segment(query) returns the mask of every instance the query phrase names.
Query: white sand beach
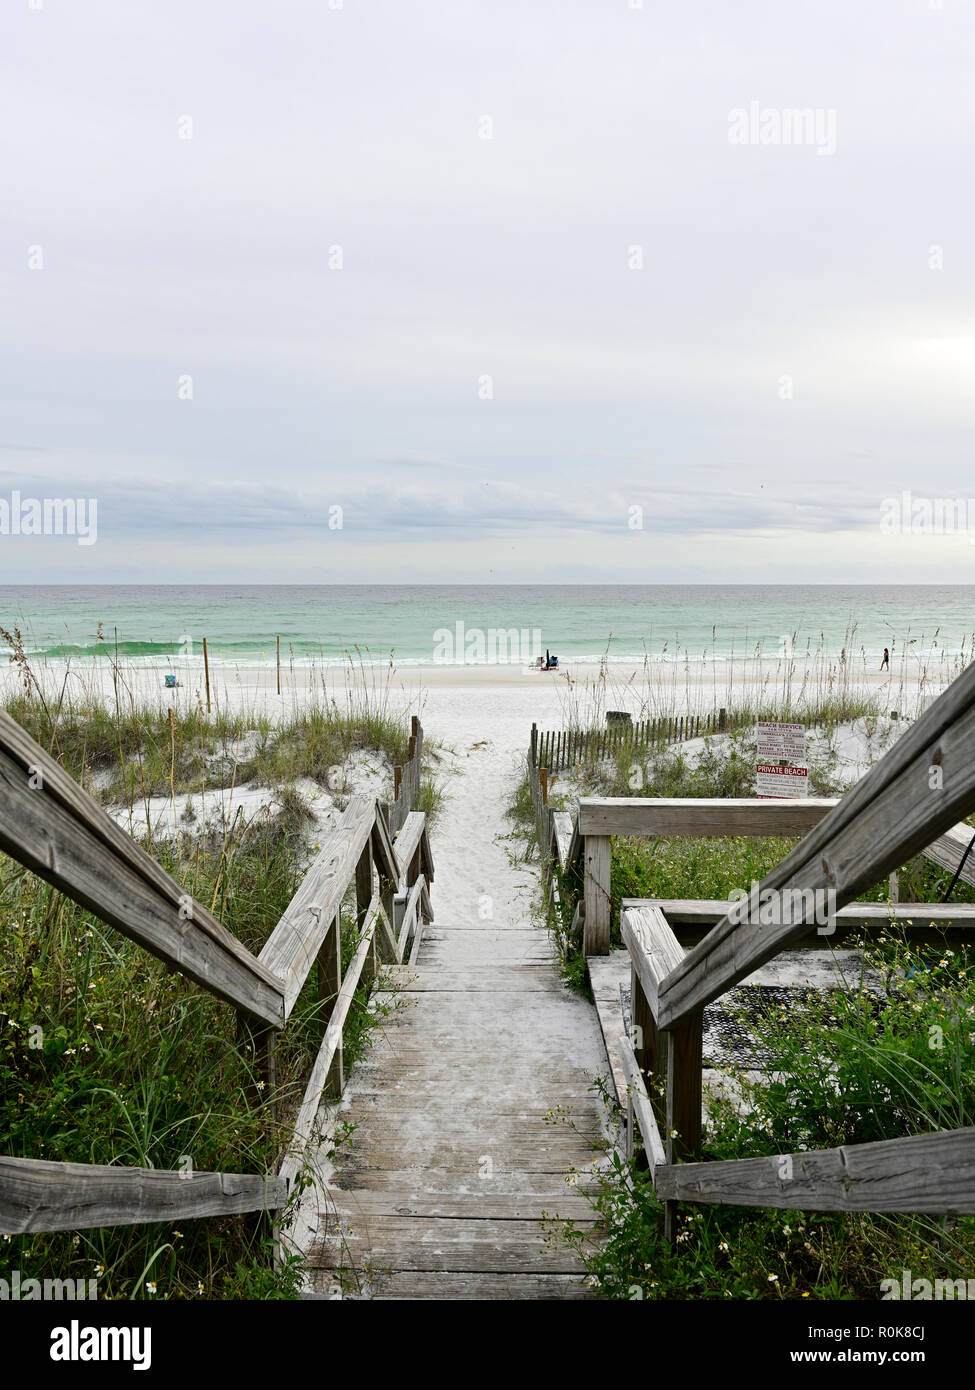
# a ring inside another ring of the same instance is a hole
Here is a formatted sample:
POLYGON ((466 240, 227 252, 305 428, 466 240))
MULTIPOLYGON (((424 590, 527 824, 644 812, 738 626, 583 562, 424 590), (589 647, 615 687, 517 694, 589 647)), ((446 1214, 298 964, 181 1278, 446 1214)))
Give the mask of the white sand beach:
MULTIPOLYGON (((606 708, 626 709, 636 718, 662 713, 706 713, 736 700, 779 699, 785 688, 780 669, 732 671, 703 663, 680 669, 680 687, 668 671, 657 688, 646 686, 644 670, 610 666, 601 681, 595 668, 537 673, 509 667, 371 668, 364 683, 361 670, 284 668, 279 696, 274 669, 217 666, 211 673, 211 707, 215 710, 277 721, 316 703, 384 710, 407 723, 411 714, 420 715, 436 777, 444 791, 444 805, 433 835, 438 866, 436 892, 456 916, 474 918, 485 894, 498 921, 526 915, 535 882, 534 869, 510 862, 514 846, 503 838, 511 824, 504 818, 521 775, 533 721, 543 730, 562 729, 573 716, 602 721, 606 708)), ((203 663, 186 661, 175 673, 180 685, 167 689, 163 670, 138 664, 120 667, 117 692, 110 664, 74 668, 54 662, 36 669, 47 698, 98 699, 107 705, 171 703, 178 710, 206 707, 203 663)), ((189 816, 186 797, 155 797, 140 809, 123 813, 126 830, 139 835, 150 822, 154 833, 190 832, 209 821, 226 823, 242 808, 247 819, 274 805, 275 793, 265 788, 231 786, 231 776, 217 768, 212 792, 192 798, 189 816)), ((830 736, 838 774, 848 784, 858 779, 907 724, 883 718, 879 721, 857 720, 837 727, 830 736)), ((877 674, 852 688, 878 696, 881 710, 914 711, 938 692, 934 687, 877 674)), ((344 793, 361 790, 388 797, 392 772, 377 755, 356 756, 347 767, 344 793)), ((335 801, 328 791, 304 780, 296 789, 306 797, 315 819, 310 850, 338 817, 335 801)), ((11 693, 18 679, 15 666, 0 672, 0 687, 11 693)), ((692 761, 704 744, 699 738, 681 745, 692 761)), ((795 674, 789 688, 794 699, 801 697, 802 674, 795 674)), ((822 734, 811 735, 810 751, 821 751, 822 734)))

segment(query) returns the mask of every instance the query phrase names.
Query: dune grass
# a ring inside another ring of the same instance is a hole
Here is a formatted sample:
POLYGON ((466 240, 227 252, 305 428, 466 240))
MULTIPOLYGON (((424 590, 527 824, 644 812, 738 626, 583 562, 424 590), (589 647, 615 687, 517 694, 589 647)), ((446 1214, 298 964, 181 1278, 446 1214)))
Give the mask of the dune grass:
MULTIPOLYGON (((885 999, 867 998, 860 973, 841 989, 758 1020, 741 1018, 772 1059, 761 1079, 728 1067, 728 1086, 708 1097, 703 1159, 732 1159, 824 1148, 975 1124, 975 963, 970 949, 946 938, 939 944, 909 942, 894 921, 878 938, 844 939, 843 946, 859 951, 863 970, 872 969, 888 982, 885 999)), ((903 1268, 930 1279, 969 1279, 975 1274, 975 1218, 835 1214, 705 1205, 682 1207, 676 1248, 662 1239, 662 1210, 642 1163, 625 1161, 617 1102, 598 1085, 606 1100, 608 1123, 615 1139, 588 1195, 606 1236, 599 1245, 571 1221, 550 1221, 550 1236, 577 1249, 596 1295, 604 1299, 795 1300, 878 1299, 883 1279, 900 1279, 903 1268)), ((724 898, 761 880, 798 841, 791 837, 614 839, 611 876, 612 944, 619 947, 618 920, 622 898, 724 898)), ((707 743, 696 761, 675 744, 640 763, 642 781, 634 787, 632 753, 624 748, 613 758, 577 767, 549 800, 570 810, 578 795, 739 797, 753 795, 754 747, 747 729, 707 743)), ((586 991, 586 962, 569 930, 582 886, 579 873, 557 874, 558 907, 547 909, 569 984, 586 991)), ((919 855, 897 871, 901 901, 940 902, 953 876, 919 855)), ((526 839, 535 834, 527 777, 519 786, 510 814, 526 839)), ((835 765, 826 757, 811 778, 819 795, 838 791, 835 765)), ((886 879, 859 896, 861 901, 889 902, 886 879)), ((958 881, 952 892, 953 901, 975 902, 975 888, 958 881)))
MULTIPOLYGON (((239 1034, 236 1011, 155 959, 8 857, 0 856, 0 1152, 14 1156, 175 1169, 189 1159, 196 1170, 265 1174, 275 1173, 321 1040, 322 1004, 317 971, 311 972, 277 1047, 275 1107, 256 1105, 253 1054, 247 1033, 239 1034)), ((298 887, 310 850, 311 814, 294 782, 308 777, 332 794, 349 757, 365 749, 392 763, 405 761, 408 722, 368 691, 343 709, 325 703, 285 715, 279 724, 258 716, 140 703, 121 688, 117 704, 100 702, 89 692, 50 691, 23 661, 20 688, 5 701, 8 712, 99 801, 118 813, 156 796, 251 784, 275 791, 249 821, 240 809, 229 824, 197 824, 191 801, 175 833, 145 838, 145 849, 254 953, 258 953, 298 887)), ((1 1261, 27 1278, 96 1278, 102 1298, 297 1298, 300 1276, 296 1261, 273 1262, 269 1225, 257 1217, 243 1217, 11 1237, 0 1232, 1 1261)), ((378 1003, 366 978, 357 991, 343 1037, 346 1066, 353 1066, 391 1006, 378 1003)), ((347 966, 358 943, 352 889, 343 908, 343 957, 347 966)), ((421 783, 421 809, 436 812, 440 793, 431 773, 421 783)))
MULTIPOLYGON (((916 945, 894 924, 878 937, 858 943, 864 965, 888 980, 888 995, 879 1003, 862 992, 860 975, 849 979, 844 989, 747 1023, 772 1058, 761 1079, 727 1067, 728 1086, 708 1094, 702 1157, 705 1161, 779 1155, 975 1125, 975 961, 966 947, 916 945)), ((616 1107, 611 1105, 610 1124, 617 1127, 616 1147, 590 1194, 595 1212, 605 1224, 607 1239, 598 1251, 573 1222, 552 1222, 552 1235, 579 1249, 595 1293, 605 1299, 875 1300, 882 1297, 882 1280, 893 1279, 900 1286, 903 1269, 928 1280, 972 1279, 975 1268, 975 1218, 898 1214, 845 1214, 688 1204, 681 1207, 676 1248, 662 1239, 662 1209, 639 1157, 630 1165, 622 1158, 616 1107)))

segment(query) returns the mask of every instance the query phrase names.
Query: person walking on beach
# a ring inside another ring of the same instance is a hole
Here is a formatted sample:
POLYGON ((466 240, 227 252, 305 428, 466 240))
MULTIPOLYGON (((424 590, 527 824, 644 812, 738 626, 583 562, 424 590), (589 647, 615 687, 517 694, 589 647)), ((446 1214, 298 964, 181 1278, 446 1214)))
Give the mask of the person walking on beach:
POLYGON ((881 666, 881 672, 885 669, 889 670, 889 650, 885 647, 883 651, 883 654, 881 666))

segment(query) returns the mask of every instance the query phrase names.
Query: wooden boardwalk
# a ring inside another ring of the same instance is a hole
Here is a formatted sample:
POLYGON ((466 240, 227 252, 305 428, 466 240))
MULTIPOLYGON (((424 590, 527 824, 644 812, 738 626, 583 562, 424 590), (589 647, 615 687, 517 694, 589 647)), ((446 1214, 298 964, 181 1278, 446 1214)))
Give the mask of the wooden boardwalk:
POLYGON ((607 1075, 607 1059, 593 1008, 562 985, 546 931, 521 925, 503 927, 488 923, 447 926, 435 923, 424 931, 417 966, 386 967, 397 986, 395 1012, 346 1087, 338 1118, 356 1126, 351 1142, 338 1147, 327 1193, 306 1192, 302 1242, 314 1291, 335 1296, 337 1270, 345 1271, 346 1297, 389 1299, 575 1299, 588 1297, 582 1266, 573 1251, 552 1242, 542 1220, 548 1215, 570 1218, 592 1229, 593 1211, 583 1193, 602 1132, 603 1105, 589 1087, 595 1074, 607 1075), (572 1169, 581 1173, 575 1184, 565 1182, 572 1169))

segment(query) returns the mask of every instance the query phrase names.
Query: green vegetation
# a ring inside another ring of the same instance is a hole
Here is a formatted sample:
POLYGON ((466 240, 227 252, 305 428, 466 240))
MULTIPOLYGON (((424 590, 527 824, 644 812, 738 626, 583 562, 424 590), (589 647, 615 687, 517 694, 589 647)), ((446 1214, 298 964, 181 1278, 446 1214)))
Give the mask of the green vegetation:
MULTIPOLYGON (((0 1152, 16 1156, 175 1169, 189 1156, 195 1170, 272 1173, 286 1140, 322 1035, 317 972, 312 972, 278 1045, 275 1114, 256 1104, 252 1046, 237 1030, 235 1011, 151 957, 20 866, 0 857, 0 1152)), ((5 1243, 5 1255, 24 1277, 93 1278, 98 1266, 100 1297, 237 1297, 257 1278, 266 1296, 293 1296, 294 1270, 270 1271, 259 1223, 251 1217, 185 1222, 182 1229, 142 1226, 16 1237, 5 1243)), ((251 949, 258 951, 299 884, 292 839, 281 818, 266 818, 243 834, 180 859, 170 843, 154 846, 157 859, 251 949)), ((358 992, 345 1036, 347 1063, 362 1051, 373 1023, 366 987, 358 992)), ((356 945, 354 915, 343 926, 343 953, 348 961, 356 945)))
MULTIPOLYGON (((611 943, 619 946, 619 904, 623 898, 698 898, 727 899, 734 890, 745 889, 762 880, 798 842, 798 838, 771 837, 683 838, 628 839, 614 837, 611 882, 612 914, 611 943)), ((753 795, 755 743, 746 731, 739 730, 726 737, 706 740, 700 757, 693 762, 679 743, 669 746, 637 765, 627 750, 593 769, 580 766, 566 782, 572 789, 549 794, 549 805, 570 811, 580 795, 732 798, 753 795), (632 768, 639 767, 640 777, 633 776, 632 768)), ((565 977, 572 985, 585 991, 585 961, 569 930, 582 889, 579 866, 565 874, 555 871, 559 907, 548 909, 549 924, 559 945, 565 977)), ((940 902, 953 877, 920 854, 898 870, 901 901, 940 902)), ((517 788, 508 816, 531 847, 536 831, 527 772, 517 788)), ((832 760, 826 759, 810 767, 811 792, 816 795, 837 795, 841 790, 832 760)), ((889 890, 886 881, 860 894, 860 901, 886 902, 889 890)), ((975 888, 959 880, 953 891, 953 901, 975 903, 975 888)))
POLYGON ((149 796, 204 792, 208 786, 251 785, 273 788, 288 785, 305 776, 332 790, 342 790, 345 764, 352 754, 365 749, 383 754, 391 765, 406 762, 407 740, 405 722, 389 714, 377 715, 363 726, 354 714, 319 705, 299 712, 277 725, 265 716, 208 714, 201 708, 178 712, 168 705, 121 707, 116 712, 95 701, 75 701, 54 707, 23 694, 7 702, 6 710, 81 783, 102 801, 125 804, 149 796))
MULTIPOLYGON (((250 1037, 238 1030, 236 1011, 164 965, 12 860, 0 855, 0 1154, 53 1160, 177 1169, 190 1159, 193 1169, 269 1175, 276 1171, 321 1040, 323 1003, 317 972, 312 970, 277 1046, 274 1106, 261 1105, 250 1037)), ((392 762, 406 760, 406 722, 366 699, 341 712, 334 706, 315 707, 272 725, 267 719, 138 706, 121 691, 113 709, 89 700, 47 699, 23 660, 22 690, 5 704, 8 712, 102 803, 134 811, 152 795, 191 794, 176 831, 146 839, 144 848, 253 952, 258 953, 296 890, 309 855, 313 815, 295 780, 309 777, 334 795, 348 758, 362 749, 392 762), (200 828, 192 798, 210 787, 241 787, 246 781, 274 789, 268 803, 248 820, 241 809, 228 826, 200 828)), ((0 1233, 3 1262, 24 1278, 97 1278, 101 1298, 297 1298, 301 1271, 294 1260, 273 1264, 268 1222, 256 1216, 13 1237, 0 1233)), ((390 1006, 379 1006, 366 979, 356 993, 343 1036, 346 1067, 354 1065, 390 1006)), ((343 910, 343 957, 347 966, 358 944, 352 893, 343 910)), ((423 778, 421 809, 436 812, 440 793, 429 774, 423 778)))
MULTIPOLYGON (((887 981, 888 997, 881 1002, 862 991, 860 978, 848 980, 846 988, 748 1024, 773 1058, 761 1083, 728 1069, 728 1086, 708 1095, 703 1160, 736 1159, 857 1143, 975 1125, 975 963, 966 949, 911 946, 892 928, 871 943, 861 942, 864 963, 887 981)), ((573 1223, 554 1223, 552 1232, 580 1249, 597 1295, 609 1299, 878 1299, 883 1278, 900 1279, 903 1268, 928 1279, 970 1278, 975 1267, 975 1218, 823 1213, 690 1204, 680 1207, 676 1249, 661 1238, 662 1209, 642 1164, 627 1165, 616 1146, 592 1190, 591 1199, 608 1237, 598 1251, 573 1223)))
MULTIPOLYGON (((771 1060, 761 1079, 728 1067, 726 1081, 708 1094, 703 1159, 735 1159, 835 1146, 975 1125, 975 961, 964 946, 909 943, 893 922, 879 938, 844 941, 885 984, 886 996, 865 992, 862 974, 839 989, 760 1017, 739 1018, 771 1060)), ((572 1222, 550 1222, 551 1235, 578 1248, 597 1296, 610 1299, 877 1299, 881 1281, 911 1269, 915 1278, 968 1279, 975 1268, 975 1218, 831 1214, 688 1204, 680 1208, 676 1247, 662 1239, 662 1213, 640 1153, 627 1164, 619 1132, 588 1194, 605 1235, 598 1244, 572 1222)), ((723 898, 764 878, 798 840, 769 838, 614 839, 611 880, 613 945, 619 945, 619 905, 622 897, 723 898)), ((549 804, 571 810, 577 795, 750 797, 755 747, 745 729, 709 743, 694 765, 679 744, 650 757, 635 776, 629 751, 558 780, 549 804)), ((569 984, 586 989, 586 963, 569 930, 582 887, 579 871, 557 875, 559 907, 547 909, 569 984)), ((920 855, 898 870, 900 900, 932 903, 943 898, 953 877, 920 855)), ((510 816, 529 844, 535 833, 527 777, 518 788, 510 816)), ((814 792, 824 796, 841 790, 827 741, 827 755, 811 771, 814 792)), ((860 896, 863 901, 888 902, 886 879, 860 896)), ((960 881, 951 893, 954 901, 975 902, 975 889, 960 881)), ((616 1126, 622 1121, 615 1103, 599 1085, 616 1126)))

